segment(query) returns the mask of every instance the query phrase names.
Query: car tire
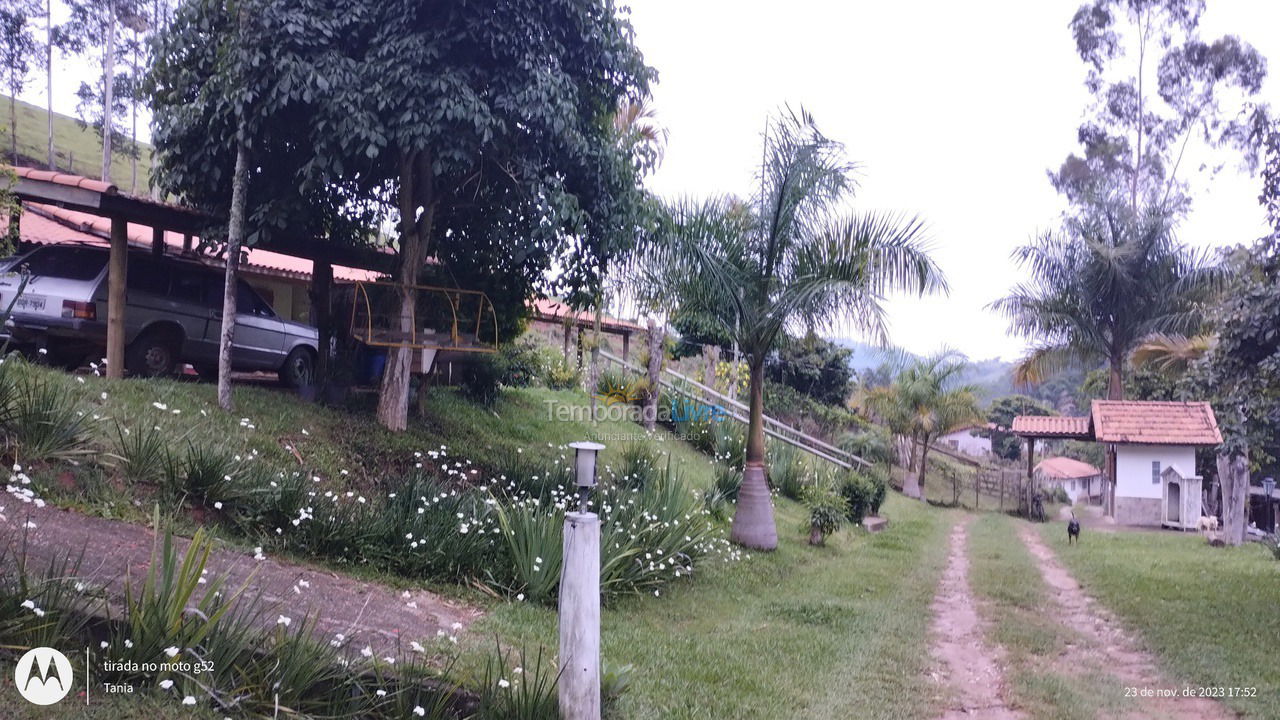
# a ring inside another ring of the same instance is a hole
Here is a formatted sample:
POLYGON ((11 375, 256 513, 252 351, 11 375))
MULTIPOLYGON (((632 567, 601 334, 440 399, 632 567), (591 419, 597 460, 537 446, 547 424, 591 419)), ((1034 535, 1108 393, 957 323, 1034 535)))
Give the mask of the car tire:
POLYGON ((289 353, 278 372, 281 383, 292 389, 297 389, 314 384, 316 358, 315 353, 308 347, 297 347, 289 353))
POLYGON ((171 375, 177 363, 180 343, 176 341, 172 334, 161 331, 152 330, 143 333, 131 343, 126 352, 126 368, 134 375, 144 377, 154 377, 171 375))

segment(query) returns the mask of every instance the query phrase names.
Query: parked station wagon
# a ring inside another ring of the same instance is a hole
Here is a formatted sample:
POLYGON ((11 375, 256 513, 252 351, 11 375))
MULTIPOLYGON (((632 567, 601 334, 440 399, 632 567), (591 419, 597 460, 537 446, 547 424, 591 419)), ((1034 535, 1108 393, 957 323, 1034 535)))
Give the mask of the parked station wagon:
MULTIPOLYGON (((155 255, 143 250, 130 250, 128 257, 125 324, 125 366, 131 373, 147 376, 170 374, 181 363, 189 363, 205 376, 216 376, 224 282, 224 271, 192 259, 155 255)), ((106 334, 108 250, 97 246, 68 244, 41 247, 0 263, 0 308, 8 307, 20 283, 19 267, 26 266, 30 281, 18 297, 4 332, 20 350, 43 351, 53 364, 76 368, 88 358, 103 356, 106 334)), ((296 387, 311 383, 318 344, 317 329, 278 317, 267 302, 242 279, 237 284, 237 314, 231 365, 237 371, 277 371, 285 384, 296 387)))

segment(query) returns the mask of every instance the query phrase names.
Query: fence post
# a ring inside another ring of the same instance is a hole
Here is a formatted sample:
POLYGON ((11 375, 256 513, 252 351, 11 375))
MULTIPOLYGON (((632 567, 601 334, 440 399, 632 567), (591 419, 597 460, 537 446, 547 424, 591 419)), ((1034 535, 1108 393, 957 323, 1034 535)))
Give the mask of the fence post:
POLYGON ((600 525, 598 516, 593 513, 566 512, 563 534, 563 573, 559 594, 559 642, 560 674, 558 698, 561 715, 566 720, 599 720, 601 714, 600 669, 600 525))

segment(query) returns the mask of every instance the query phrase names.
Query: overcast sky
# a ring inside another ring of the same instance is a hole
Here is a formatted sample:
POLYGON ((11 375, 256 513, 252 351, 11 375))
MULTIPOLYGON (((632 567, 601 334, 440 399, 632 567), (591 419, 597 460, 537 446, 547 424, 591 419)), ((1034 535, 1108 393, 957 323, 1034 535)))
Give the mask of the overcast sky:
MULTIPOLYGON (((1044 176, 1075 148, 1074 137, 1088 100, 1083 85, 1085 66, 1076 55, 1067 24, 1081 0, 914 0, 835 2, 795 0, 786 3, 718 0, 634 0, 631 13, 639 47, 661 76, 653 94, 660 121, 671 133, 664 163, 649 183, 661 195, 749 194, 765 117, 783 103, 806 106, 829 136, 842 141, 864 169, 855 207, 920 213, 930 225, 935 255, 951 285, 950 296, 890 301, 891 340, 919 354, 950 345, 976 359, 1020 356, 1025 342, 1006 335, 1006 321, 984 308, 1024 276, 1009 259, 1010 251, 1037 231, 1052 227, 1063 206, 1044 176)), ((1229 167, 1195 201, 1196 211, 1180 232, 1181 240, 1193 246, 1213 246, 1253 240, 1265 232, 1256 180, 1229 167)), ((1268 57, 1274 74, 1280 74, 1280 3, 1273 0, 1210 0, 1200 29, 1204 38, 1237 33, 1268 57)), ((1265 99, 1280 105, 1280 79, 1271 78, 1264 89, 1265 99)))

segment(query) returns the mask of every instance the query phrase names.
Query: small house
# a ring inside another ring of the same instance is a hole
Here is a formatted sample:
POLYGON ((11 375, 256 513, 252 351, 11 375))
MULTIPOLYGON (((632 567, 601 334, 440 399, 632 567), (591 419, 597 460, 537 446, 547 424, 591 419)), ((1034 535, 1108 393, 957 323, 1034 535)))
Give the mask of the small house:
MULTIPOLYGON (((1200 512, 1200 478, 1194 474, 1196 448, 1218 446, 1222 439, 1212 407, 1205 402, 1119 401, 1094 400, 1088 417, 1017 416, 1012 427, 1014 434, 1026 439, 1029 446, 1028 458, 1033 457, 1035 440, 1077 440, 1099 442, 1114 452, 1114 466, 1107 475, 1114 478, 1114 486, 1103 490, 1103 505, 1108 506, 1107 492, 1112 493, 1111 512, 1118 523, 1127 525, 1184 527, 1189 521, 1194 528, 1200 512), (1164 472, 1173 467, 1173 474, 1164 472)), ((1033 476, 1033 467, 1028 460, 1028 479, 1033 476)))
POLYGON ((1073 503, 1101 504, 1103 494, 1103 474, 1101 470, 1088 463, 1067 457, 1051 457, 1043 460, 1035 466, 1034 471, 1038 486, 1042 488, 1061 488, 1073 503))
POLYGON ((992 455, 992 446, 990 437, 984 437, 980 434, 988 427, 977 425, 973 425, 953 430, 938 437, 937 444, 976 458, 983 458, 992 455))

